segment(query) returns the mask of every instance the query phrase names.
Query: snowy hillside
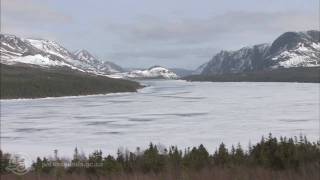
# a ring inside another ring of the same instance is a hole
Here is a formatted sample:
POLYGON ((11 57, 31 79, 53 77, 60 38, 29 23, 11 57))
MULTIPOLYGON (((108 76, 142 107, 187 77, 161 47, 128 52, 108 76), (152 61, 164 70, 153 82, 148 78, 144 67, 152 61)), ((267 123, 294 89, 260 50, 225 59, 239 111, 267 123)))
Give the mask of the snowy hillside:
POLYGON ((55 55, 66 60, 69 59, 73 59, 72 54, 66 49, 57 43, 53 41, 42 39, 21 39, 24 40, 26 42, 30 43, 31 45, 40 50, 49 54, 55 55))
POLYGON ((300 43, 295 49, 287 50, 282 52, 278 55, 272 58, 273 61, 278 61, 278 65, 274 66, 277 67, 283 67, 287 68, 294 67, 301 67, 299 66, 308 67, 319 66, 320 64, 319 60, 320 56, 320 44, 318 43, 314 43, 307 47, 302 43, 300 43))
POLYGON ((42 54, 42 52, 38 49, 34 47, 30 44, 25 42, 21 39, 16 37, 17 36, 10 35, 6 35, 0 34, 0 40, 1 44, 0 48, 1 56, 1 61, 8 61, 11 59, 15 58, 29 55, 42 54))
POLYGON ((1 63, 7 64, 11 65, 24 63, 25 64, 30 64, 43 67, 49 67, 56 66, 67 67, 96 74, 109 74, 118 72, 122 72, 122 68, 110 62, 104 62, 96 58, 87 51, 83 50, 78 51, 74 54, 69 51, 65 48, 56 42, 48 40, 42 39, 33 39, 27 38, 27 39, 16 37, 18 36, 4 34, 0 34, 1 40, 1 50, 0 48, 1 56, 1 63))
POLYGON ((272 44, 270 48, 270 57, 268 57, 268 61, 271 58, 274 67, 283 67, 287 68, 294 67, 303 67, 320 66, 320 31, 307 31, 305 32, 289 32, 285 33, 276 39, 272 44))

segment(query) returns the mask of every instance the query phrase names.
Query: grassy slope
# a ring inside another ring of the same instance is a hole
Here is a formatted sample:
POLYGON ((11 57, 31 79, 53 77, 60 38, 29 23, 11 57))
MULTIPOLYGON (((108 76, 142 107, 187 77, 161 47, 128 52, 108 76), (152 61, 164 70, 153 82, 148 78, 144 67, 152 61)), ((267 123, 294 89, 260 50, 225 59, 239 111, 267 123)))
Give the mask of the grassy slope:
POLYGON ((52 174, 43 174, 39 175, 35 173, 29 173, 21 177, 17 175, 11 174, 1 175, 1 180, 15 180, 19 179, 28 180, 33 180, 37 179, 44 180, 58 180, 56 179, 65 180, 97 180, 95 179, 104 180, 251 180, 249 179, 256 180, 319 180, 320 176, 318 167, 315 165, 313 166, 308 166, 294 170, 294 169, 279 171, 275 171, 271 169, 262 168, 256 167, 252 168, 244 167, 216 167, 208 169, 204 169, 200 171, 176 171, 160 173, 135 173, 113 174, 106 176, 87 175, 79 173, 79 174, 74 173, 72 174, 64 174, 59 177, 52 174))
POLYGON ((264 71, 245 73, 237 74, 215 75, 209 76, 197 75, 185 77, 183 79, 190 81, 201 81, 224 82, 302 82, 319 83, 320 81, 320 68, 318 67, 314 67, 312 68, 298 68, 282 69, 278 69, 270 71, 264 71))
POLYGON ((1 99, 22 98, 29 98, 52 97, 65 96, 78 95, 101 94, 116 92, 135 92, 141 86, 136 82, 126 80, 114 79, 102 76, 97 76, 77 71, 72 71, 64 69, 43 69, 27 66, 10 66, 1 64, 1 99))

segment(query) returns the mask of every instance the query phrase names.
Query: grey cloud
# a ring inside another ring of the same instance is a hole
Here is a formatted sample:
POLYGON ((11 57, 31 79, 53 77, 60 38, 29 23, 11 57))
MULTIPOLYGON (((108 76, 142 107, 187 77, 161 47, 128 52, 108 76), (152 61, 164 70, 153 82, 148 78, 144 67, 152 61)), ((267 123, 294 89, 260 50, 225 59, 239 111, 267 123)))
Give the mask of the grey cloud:
POLYGON ((72 24, 73 20, 72 16, 66 14, 59 11, 55 9, 44 1, 24 0, 1 0, 1 31, 5 33, 13 34, 24 37, 31 37, 44 38, 54 40, 58 40, 59 33, 63 34, 62 30, 63 31, 68 28, 70 24, 72 24))
POLYGON ((49 24, 56 23, 68 23, 72 22, 72 17, 69 15, 64 14, 54 9, 44 2, 40 1, 37 2, 29 0, 2 0, 1 2, 2 18, 4 22, 5 23, 13 21, 17 24, 19 23, 24 24, 30 23, 29 24, 44 24, 51 23, 49 24))
POLYGON ((203 48, 195 47, 178 47, 173 49, 167 48, 156 48, 152 49, 128 50, 124 49, 121 51, 117 51, 117 53, 113 53, 106 55, 106 59, 110 59, 117 60, 117 63, 126 67, 143 67, 147 68, 156 64, 161 65, 168 67, 177 67, 191 69, 195 69, 199 65, 209 60, 209 58, 218 50, 214 48, 210 48, 202 47, 203 48))
POLYGON ((188 64, 188 67, 195 67, 207 61, 218 51, 223 49, 230 50, 238 49, 244 46, 261 43, 270 42, 278 36, 286 31, 299 31, 317 28, 317 13, 281 12, 268 13, 258 12, 230 12, 224 14, 207 18, 185 18, 167 19, 150 16, 138 19, 130 24, 111 23, 106 26, 107 33, 112 33, 124 44, 115 50, 117 53, 110 54, 111 59, 116 59, 124 64, 133 65, 137 64, 142 65, 159 61, 164 64, 172 64, 172 59, 181 66, 188 64))
POLYGON ((296 12, 277 12, 271 13, 249 12, 232 12, 205 19, 195 19, 189 18, 165 20, 163 19, 149 17, 149 18, 140 19, 134 23, 130 24, 119 24, 115 23, 107 25, 107 29, 125 40, 137 43, 140 41, 146 41, 180 43, 198 43, 224 39, 236 33, 239 37, 246 34, 259 32, 263 35, 265 33, 278 33, 291 30, 296 30, 313 29, 317 27, 317 14, 308 14, 296 12))
POLYGON ((170 59, 178 58, 189 57, 191 56, 200 58, 207 57, 213 55, 213 53, 217 51, 217 49, 211 48, 207 48, 203 47, 205 48, 186 48, 166 49, 156 49, 150 50, 130 51, 121 51, 114 53, 110 54, 110 57, 117 59, 141 58, 146 58, 144 57, 160 59, 165 59, 172 58, 170 59))
MULTIPOLYGON (((26 0, 1 0, 1 18, 2 32, 11 33, 27 37, 39 37, 56 40, 71 49, 86 48, 100 56, 125 66, 142 66, 156 63, 161 65, 162 63, 170 65, 195 67, 208 60, 218 51, 222 49, 237 49, 247 45, 269 42, 285 31, 297 31, 318 28, 318 12, 262 12, 256 9, 257 12, 231 12, 226 9, 218 12, 229 12, 211 17, 208 12, 196 16, 187 10, 188 6, 183 5, 179 6, 185 13, 165 14, 154 12, 153 16, 147 15, 141 15, 141 13, 150 13, 145 11, 145 6, 141 9, 125 12, 121 9, 108 9, 110 14, 99 11, 99 14, 88 7, 82 7, 80 2, 76 7, 71 3, 64 3, 68 1, 26 0), (76 11, 75 8, 83 8, 83 11, 76 11), (65 9, 56 9, 65 5, 65 9), (86 14, 82 12, 89 10, 86 14), (49 6, 52 4, 57 6, 49 6)), ((213 8, 211 13, 216 13, 217 8, 213 8)), ((249 6, 245 11, 254 8, 249 6)), ((111 3, 103 1, 107 6, 111 3)), ((95 5, 91 0, 89 4, 95 5)), ((289 8, 278 6, 284 9, 289 8)))

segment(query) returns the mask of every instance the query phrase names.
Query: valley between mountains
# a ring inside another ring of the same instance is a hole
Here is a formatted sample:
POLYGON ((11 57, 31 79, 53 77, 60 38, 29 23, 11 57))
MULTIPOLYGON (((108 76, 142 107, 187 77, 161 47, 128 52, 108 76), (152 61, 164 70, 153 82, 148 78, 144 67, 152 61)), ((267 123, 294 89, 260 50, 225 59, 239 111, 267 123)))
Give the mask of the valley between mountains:
POLYGON ((320 83, 320 32, 312 30, 301 32, 286 32, 279 36, 271 44, 261 44, 245 47, 238 50, 230 51, 223 50, 214 55, 212 59, 193 70, 189 70, 178 68, 168 68, 156 65, 146 69, 126 69, 110 61, 103 60, 93 55, 85 49, 81 49, 76 51, 71 51, 54 41, 44 39, 28 38, 24 38, 13 35, 5 34, 0 34, 0 38, 1 46, 0 50, 1 56, 1 99, 49 97, 100 94, 119 92, 134 92, 143 87, 135 80, 156 79, 183 79, 189 81, 237 82, 297 82, 320 83))

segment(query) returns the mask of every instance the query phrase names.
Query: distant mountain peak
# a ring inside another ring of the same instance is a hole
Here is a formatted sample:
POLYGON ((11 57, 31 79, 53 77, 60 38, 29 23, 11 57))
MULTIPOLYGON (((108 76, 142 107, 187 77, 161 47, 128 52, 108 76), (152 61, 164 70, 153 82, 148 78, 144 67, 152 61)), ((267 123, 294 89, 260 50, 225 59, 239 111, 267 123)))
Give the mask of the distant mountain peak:
POLYGON ((90 61, 99 60, 94 56, 90 53, 90 52, 85 49, 79 49, 81 50, 77 50, 74 54, 77 59, 84 61, 90 61))

